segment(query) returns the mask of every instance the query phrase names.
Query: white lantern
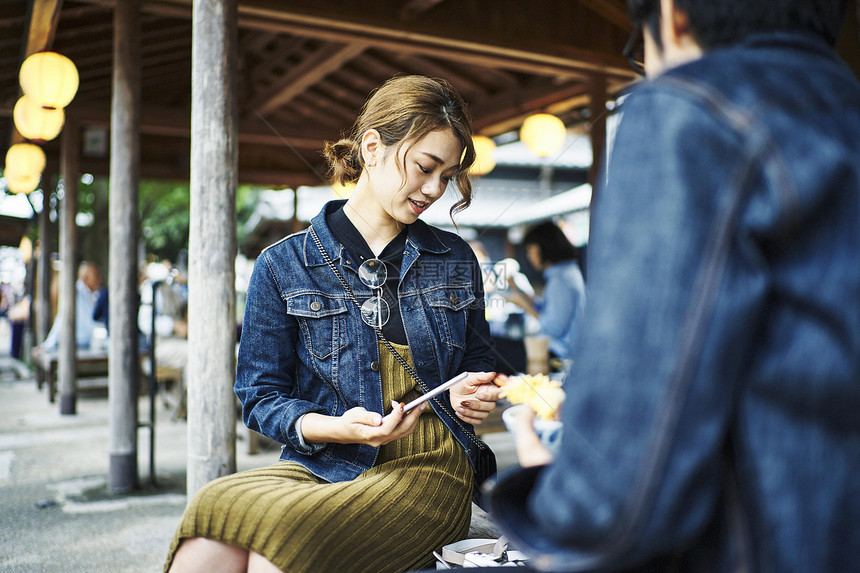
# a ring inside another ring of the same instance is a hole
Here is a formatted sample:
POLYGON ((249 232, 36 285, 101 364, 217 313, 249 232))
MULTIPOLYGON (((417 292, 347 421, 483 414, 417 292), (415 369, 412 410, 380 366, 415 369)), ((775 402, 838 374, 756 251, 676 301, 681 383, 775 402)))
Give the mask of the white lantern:
POLYGON ((24 175, 40 174, 44 170, 46 163, 46 157, 44 151, 37 145, 30 143, 19 143, 11 146, 7 152, 5 166, 5 170, 24 175))
POLYGON ((15 105, 13 111, 13 117, 16 128, 24 138, 36 141, 49 141, 57 137, 62 130, 65 119, 65 114, 62 108, 52 109, 44 108, 25 95, 21 97, 15 105))
POLYGON ((563 146, 566 135, 566 129, 563 122, 556 116, 541 113, 530 116, 524 121, 520 131, 520 139, 530 150, 539 156, 544 157, 557 151, 563 146))
POLYGON ((7 188, 14 193, 21 193, 28 194, 36 189, 40 183, 41 175, 40 173, 34 174, 20 174, 7 170, 3 173, 6 180, 7 188))
POLYGON ((479 135, 472 137, 476 156, 475 160, 470 169, 470 174, 478 176, 486 174, 493 170, 496 164, 494 156, 496 145, 494 141, 488 137, 479 135))
POLYGON ((66 107, 73 99, 79 86, 79 76, 75 65, 69 58, 55 52, 39 52, 29 56, 22 65, 19 74, 20 84, 24 93, 30 97, 41 106, 50 109, 60 109, 66 107))

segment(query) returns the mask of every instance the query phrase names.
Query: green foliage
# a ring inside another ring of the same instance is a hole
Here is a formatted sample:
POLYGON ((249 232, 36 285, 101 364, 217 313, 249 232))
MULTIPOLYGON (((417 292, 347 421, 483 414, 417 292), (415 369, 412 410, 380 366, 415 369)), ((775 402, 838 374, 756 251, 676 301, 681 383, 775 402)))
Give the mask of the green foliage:
POLYGON ((139 189, 139 215, 141 223, 141 239, 146 253, 155 255, 160 259, 177 260, 181 251, 188 249, 188 237, 190 225, 190 188, 188 182, 158 181, 141 181, 139 189))
MULTIPOLYGON (((161 181, 143 180, 139 187, 139 236, 145 253, 159 259, 179 260, 181 252, 187 251, 190 225, 190 184, 186 181, 161 181)), ((108 268, 109 230, 109 183, 106 177, 85 176, 78 185, 78 253, 81 258, 96 262, 106 274, 108 268)), ((237 240, 242 242, 245 223, 256 208, 262 188, 242 185, 237 189, 237 240)), ((56 251, 58 214, 54 214, 53 249, 56 251)), ((38 224, 31 225, 33 238, 38 237, 38 224)))

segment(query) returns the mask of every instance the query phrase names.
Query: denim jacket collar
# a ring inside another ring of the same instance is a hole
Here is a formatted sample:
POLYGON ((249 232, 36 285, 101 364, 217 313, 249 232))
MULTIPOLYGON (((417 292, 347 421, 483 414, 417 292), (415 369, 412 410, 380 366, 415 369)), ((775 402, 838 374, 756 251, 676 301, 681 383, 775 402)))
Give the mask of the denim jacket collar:
MULTIPOLYGON (((311 224, 330 258, 334 261, 339 260, 342 254, 343 248, 331 232, 326 221, 326 215, 343 206, 347 200, 335 200, 327 203, 322 211, 311 220, 311 224)), ((421 220, 417 221, 409 225, 407 240, 407 244, 417 250, 437 254, 442 254, 450 251, 450 247, 439 238, 428 225, 421 220)), ((308 233, 305 239, 304 250, 304 262, 309 267, 323 266, 327 264, 321 253, 308 233)))

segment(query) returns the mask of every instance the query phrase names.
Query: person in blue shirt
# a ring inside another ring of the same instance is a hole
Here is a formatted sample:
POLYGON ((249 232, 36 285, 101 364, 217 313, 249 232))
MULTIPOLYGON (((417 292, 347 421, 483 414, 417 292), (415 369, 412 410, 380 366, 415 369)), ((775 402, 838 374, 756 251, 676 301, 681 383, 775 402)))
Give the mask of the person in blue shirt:
MULTIPOLYGON (((76 296, 76 306, 75 319, 76 331, 75 335, 77 348, 85 349, 90 347, 95 328, 103 323, 96 320, 94 316, 101 285, 101 274, 97 265, 93 262, 85 261, 78 266, 78 278, 75 284, 76 296)), ((44 351, 53 351, 57 349, 61 335, 61 320, 56 320, 41 346, 44 351)))
POLYGON ((517 288, 516 283, 510 282, 508 299, 539 320, 541 334, 549 337, 549 349, 552 355, 563 360, 571 358, 571 351, 579 329, 586 302, 586 292, 584 280, 578 261, 578 251, 567 238, 562 229, 552 222, 544 222, 530 229, 525 235, 523 241, 529 263, 537 270, 543 273, 545 283, 541 298, 532 298, 517 288))
POLYGON ((491 511, 512 543, 530 555, 532 568, 542 571, 857 571, 860 548, 860 195, 860 81, 832 50, 849 3, 833 0, 628 0, 636 34, 643 34, 646 79, 625 100, 605 179, 593 210, 588 265, 589 299, 561 410, 562 436, 556 459, 537 440, 526 417, 515 433, 521 469, 499 480, 490 498, 491 511))

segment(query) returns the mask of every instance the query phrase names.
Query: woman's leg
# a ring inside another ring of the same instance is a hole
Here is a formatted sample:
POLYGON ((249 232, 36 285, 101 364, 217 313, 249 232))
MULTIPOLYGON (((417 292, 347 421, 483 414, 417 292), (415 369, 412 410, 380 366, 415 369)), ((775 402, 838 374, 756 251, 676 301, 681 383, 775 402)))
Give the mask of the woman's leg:
POLYGON ((281 573, 281 570, 263 556, 253 551, 250 551, 247 562, 248 568, 248 573, 281 573))
POLYGON ((168 573, 209 573, 213 571, 245 573, 249 564, 249 551, 222 542, 199 537, 184 539, 176 552, 168 573))

